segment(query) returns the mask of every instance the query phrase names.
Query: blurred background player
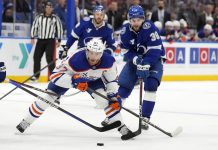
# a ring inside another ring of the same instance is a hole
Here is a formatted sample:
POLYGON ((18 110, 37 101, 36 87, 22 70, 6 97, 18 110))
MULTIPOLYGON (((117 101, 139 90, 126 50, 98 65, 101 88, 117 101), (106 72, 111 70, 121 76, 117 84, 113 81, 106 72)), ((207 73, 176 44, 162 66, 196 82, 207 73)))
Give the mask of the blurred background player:
MULTIPOLYGON (((37 41, 34 53, 34 74, 35 74, 40 70, 41 66, 41 59, 45 51, 46 55, 46 59, 47 63, 54 61, 55 48, 60 46, 61 38, 62 40, 63 30, 62 25, 60 20, 59 17, 53 14, 53 6, 51 2, 46 2, 44 7, 44 13, 42 13, 36 17, 33 23, 31 30, 31 44, 34 45, 35 41, 34 37, 35 39, 37 36, 37 41)), ((31 81, 36 82, 41 74, 38 74, 33 77, 32 77, 31 81)), ((48 67, 50 73, 52 72, 55 67, 55 63, 54 63, 49 66, 48 67)))
MULTIPOLYGON (((92 97, 101 102, 104 106, 106 115, 108 119, 109 124, 114 122, 118 120, 121 121, 121 126, 117 129, 122 135, 122 139, 133 134, 126 126, 122 121, 122 117, 120 113, 121 105, 121 100, 118 94, 117 71, 115 59, 111 55, 104 52, 105 46, 101 40, 97 38, 94 38, 88 42, 86 50, 82 50, 77 52, 70 57, 68 57, 62 61, 60 65, 58 65, 51 76, 51 80, 48 85, 47 90, 56 94, 59 96, 63 95, 68 89, 73 87, 78 89, 82 91, 86 91, 89 87, 97 91, 115 101, 107 101, 100 97, 95 94, 89 93, 92 97), (101 78, 105 78, 106 83, 103 83, 101 78)), ((43 113, 49 106, 49 105, 41 100, 36 101, 29 107, 29 111, 27 115, 16 128, 21 132, 24 132, 26 128, 30 126, 36 119, 40 117, 43 113)), ((45 94, 44 98, 54 103, 57 97, 52 96, 45 94)))
MULTIPOLYGON (((127 62, 121 72, 118 79, 118 83, 120 86, 118 92, 121 97, 123 101, 130 95, 134 87, 134 86, 138 79, 143 79, 144 85, 144 94, 142 108, 142 116, 146 119, 150 119, 155 104, 156 98, 156 92, 159 85, 160 85, 163 72, 163 58, 165 55, 165 51, 157 27, 149 20, 145 20, 144 12, 141 6, 138 5, 130 7, 128 14, 129 23, 123 26, 121 33, 121 52, 123 52, 127 60, 127 62)), ((142 122, 142 129, 148 129, 148 125, 142 122)))
POLYGON ((115 49, 116 49, 114 37, 113 39, 113 30, 111 26, 112 25, 110 25, 104 21, 105 15, 105 11, 103 6, 102 5, 98 5, 94 7, 93 12, 93 18, 85 17, 87 18, 85 18, 77 24, 74 30, 73 29, 70 38, 69 36, 63 51, 60 51, 60 52, 59 56, 62 58, 66 57, 68 49, 72 46, 74 42, 78 40, 78 48, 82 48, 85 47, 85 43, 94 37, 99 37, 106 45, 106 49, 105 51, 110 54, 112 54, 115 49))
POLYGON ((6 68, 4 64, 4 62, 0 62, 0 83, 4 81, 6 77, 6 68))

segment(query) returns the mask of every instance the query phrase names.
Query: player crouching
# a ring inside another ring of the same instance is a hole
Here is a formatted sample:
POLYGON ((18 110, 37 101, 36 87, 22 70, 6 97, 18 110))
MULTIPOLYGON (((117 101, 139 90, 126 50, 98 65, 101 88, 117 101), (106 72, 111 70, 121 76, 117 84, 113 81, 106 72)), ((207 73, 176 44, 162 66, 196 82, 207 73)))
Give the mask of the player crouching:
MULTIPOLYGON (((115 59, 111 55, 104 52, 105 46, 102 41, 98 38, 94 38, 88 42, 86 46, 86 50, 77 51, 73 55, 62 60, 61 64, 56 67, 51 76, 51 79, 48 85, 47 90, 56 94, 60 97, 62 95, 70 88, 74 87, 82 91, 87 91, 88 87, 103 94, 114 101, 108 101, 100 97, 95 94, 89 92, 90 95, 98 102, 105 107, 105 114, 108 119, 108 123, 110 124, 116 121, 121 121, 121 125, 117 130, 122 134, 121 139, 127 139, 124 137, 133 137, 133 134, 122 121, 122 117, 120 112, 121 108, 121 99, 117 93, 118 91, 117 77, 116 64, 115 59), (104 81, 101 79, 104 78, 104 81)), ((37 100, 30 106, 27 115, 16 128, 22 133, 28 127, 38 118, 42 115, 45 110, 50 106, 43 101, 37 100)), ((58 97, 52 96, 45 93, 44 98, 50 101, 50 102, 54 102, 58 97)))

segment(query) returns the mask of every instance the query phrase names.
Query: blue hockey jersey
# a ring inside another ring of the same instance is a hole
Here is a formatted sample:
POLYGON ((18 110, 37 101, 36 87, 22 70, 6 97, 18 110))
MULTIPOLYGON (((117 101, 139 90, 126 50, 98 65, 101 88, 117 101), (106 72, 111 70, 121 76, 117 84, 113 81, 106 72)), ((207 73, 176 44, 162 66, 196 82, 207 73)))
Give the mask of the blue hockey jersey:
POLYGON ((112 50, 110 51, 114 51, 116 49, 114 37, 113 39, 113 32, 112 27, 108 24, 104 22, 103 21, 103 25, 97 28, 94 24, 93 21, 93 19, 89 18, 85 18, 85 19, 81 21, 81 22, 77 24, 74 30, 73 29, 71 35, 68 39, 66 45, 69 49, 71 47, 73 43, 77 40, 79 40, 78 46, 81 47, 79 48, 85 47, 85 43, 87 43, 91 38, 96 37, 100 37, 104 43, 105 41, 106 43, 106 48, 112 50))
POLYGON ((135 56, 139 56, 139 55, 143 56, 144 62, 149 63, 147 64, 152 64, 158 61, 161 57, 165 57, 165 51, 163 46, 162 41, 159 35, 159 31, 153 23, 149 20, 145 20, 142 24, 141 29, 137 32, 136 32, 132 29, 130 24, 128 23, 123 26, 121 33, 121 47, 122 53, 124 53, 126 59, 128 60, 132 60, 135 56))

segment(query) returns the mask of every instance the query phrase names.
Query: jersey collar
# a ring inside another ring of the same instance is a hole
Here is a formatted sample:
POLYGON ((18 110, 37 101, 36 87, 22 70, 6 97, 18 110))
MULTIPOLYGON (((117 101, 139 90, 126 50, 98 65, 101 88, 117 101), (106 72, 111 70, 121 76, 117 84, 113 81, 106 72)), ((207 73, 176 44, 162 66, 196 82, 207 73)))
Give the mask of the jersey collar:
POLYGON ((97 28, 94 22, 94 19, 92 19, 92 23, 93 25, 96 29, 100 29, 101 27, 105 26, 105 21, 103 21, 102 25, 98 27, 97 28))

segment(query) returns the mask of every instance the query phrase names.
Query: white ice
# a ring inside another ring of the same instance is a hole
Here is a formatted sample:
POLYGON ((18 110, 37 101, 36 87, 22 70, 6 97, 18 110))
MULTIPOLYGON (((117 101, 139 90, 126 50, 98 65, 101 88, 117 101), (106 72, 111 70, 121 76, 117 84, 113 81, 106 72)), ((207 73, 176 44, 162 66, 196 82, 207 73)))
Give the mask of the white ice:
MULTIPOLYGON (((112 150, 196 150, 218 150, 218 82, 163 82, 159 88, 156 105, 151 120, 151 122, 171 133, 178 126, 183 126, 183 132, 176 137, 171 138, 152 127, 147 131, 143 131, 142 134, 131 140, 123 141, 120 139, 120 135, 116 129, 107 132, 101 133, 94 130, 54 108, 50 108, 33 124, 26 130, 24 134, 18 134, 15 127, 20 122, 27 112, 29 107, 35 98, 22 90, 18 89, 0 101, 0 150, 37 150, 41 149, 52 150, 93 150, 97 149, 112 150), (104 146, 97 146, 97 143, 104 143, 104 146)), ((95 104, 88 94, 84 93, 79 94, 71 97, 61 99, 61 107, 91 123, 100 126, 100 122, 104 119, 104 115, 103 111, 94 108, 95 104)), ((125 104, 125 107, 130 109, 138 114, 139 89, 136 88, 125 104)), ((133 131, 137 130, 138 126, 138 119, 130 114, 122 110, 122 112, 126 125, 133 131)), ((15 87, 7 83, 0 84, 0 97, 15 87)), ((31 84, 34 86, 45 89, 46 84, 31 84)), ((76 91, 70 90, 67 94, 76 91)))

